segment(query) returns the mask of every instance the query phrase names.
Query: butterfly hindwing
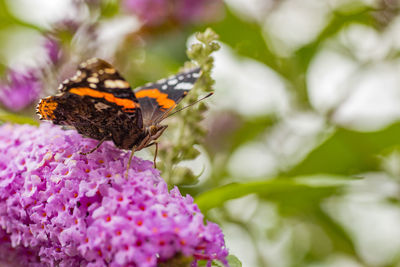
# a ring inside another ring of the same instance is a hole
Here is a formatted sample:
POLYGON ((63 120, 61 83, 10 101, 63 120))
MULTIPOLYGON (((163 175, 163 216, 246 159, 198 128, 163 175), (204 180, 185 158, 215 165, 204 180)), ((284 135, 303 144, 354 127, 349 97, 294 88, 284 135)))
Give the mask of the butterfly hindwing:
POLYGON ((150 83, 136 89, 135 94, 139 102, 141 107, 144 125, 149 126, 155 123, 165 115, 165 113, 171 111, 187 94, 193 87, 195 83, 200 76, 201 72, 201 68, 196 68, 189 71, 177 74, 166 79, 162 79, 154 83, 150 83))

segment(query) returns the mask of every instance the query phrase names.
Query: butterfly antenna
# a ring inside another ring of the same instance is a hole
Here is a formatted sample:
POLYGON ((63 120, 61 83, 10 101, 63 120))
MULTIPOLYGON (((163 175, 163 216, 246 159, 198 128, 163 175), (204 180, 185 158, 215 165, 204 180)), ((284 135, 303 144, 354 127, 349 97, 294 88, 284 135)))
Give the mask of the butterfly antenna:
POLYGON ((172 113, 168 114, 169 115, 165 118, 167 118, 187 108, 192 106, 201 101, 202 101, 207 98, 213 95, 215 93, 211 92, 209 94, 197 100, 196 101, 189 104, 188 105, 177 110, 172 113))

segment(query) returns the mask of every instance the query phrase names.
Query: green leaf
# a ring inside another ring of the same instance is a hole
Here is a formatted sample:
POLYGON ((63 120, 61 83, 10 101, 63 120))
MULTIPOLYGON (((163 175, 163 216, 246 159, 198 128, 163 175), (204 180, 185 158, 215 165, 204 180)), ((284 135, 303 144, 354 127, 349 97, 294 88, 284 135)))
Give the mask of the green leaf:
POLYGON ((107 18, 113 17, 118 14, 120 5, 119 6, 119 1, 113 0, 104 0, 100 2, 101 6, 101 16, 107 18))
POLYGON ((7 1, 3 0, 0 0, 0 22, 1 20, 0 26, 0 30, 6 28, 10 26, 16 25, 30 28, 36 30, 40 31, 44 31, 43 29, 37 26, 21 20, 13 15, 9 10, 7 5, 7 1))
POLYGON ((24 124, 28 124, 37 126, 39 123, 33 119, 29 117, 24 116, 6 112, 7 111, 0 110, 0 122, 4 123, 9 122, 9 123, 24 124))
POLYGON ((274 54, 269 49, 263 37, 262 29, 258 23, 246 21, 238 17, 231 11, 227 9, 225 17, 222 21, 211 26, 220 37, 221 41, 231 46, 238 54, 252 58, 260 61, 277 70, 279 63, 278 63, 274 54))
POLYGON ((231 254, 227 257, 227 258, 229 266, 232 267, 242 267, 242 264, 240 260, 235 256, 231 254))
POLYGON ((345 14, 338 12, 333 12, 332 18, 325 27, 314 40, 300 48, 290 57, 285 58, 281 57, 268 47, 268 40, 273 38, 266 33, 258 23, 246 21, 235 15, 235 13, 227 9, 225 19, 211 26, 219 35, 221 41, 229 45, 240 55, 255 59, 267 65, 287 80, 289 84, 289 88, 295 92, 300 104, 307 108, 312 108, 309 104, 306 79, 306 75, 309 65, 315 54, 319 52, 321 44, 336 34, 345 27, 351 23, 358 23, 370 25, 374 24, 373 10, 366 6, 364 6, 345 14))
POLYGON ((340 12, 335 12, 332 18, 325 28, 321 32, 314 41, 313 41, 296 51, 295 56, 297 58, 299 65, 299 70, 303 70, 304 74, 307 71, 309 64, 319 50, 320 44, 335 35, 345 27, 352 23, 367 24, 365 25, 373 26, 374 24, 373 10, 369 7, 360 5, 357 9, 353 9, 350 13, 343 14, 340 12))
POLYGON ((309 104, 306 77, 310 63, 314 58, 317 53, 319 53, 321 45, 332 37, 336 35, 345 27, 352 23, 358 23, 362 24, 373 25, 373 16, 370 8, 365 6, 350 13, 344 15, 338 12, 334 12, 332 18, 326 26, 314 40, 297 50, 289 60, 282 61, 282 64, 280 72, 282 76, 283 76, 291 82, 301 103, 305 104, 309 104))
POLYGON ((238 130, 234 131, 231 145, 232 143, 231 153, 243 144, 250 141, 257 139, 258 137, 266 132, 266 130, 276 122, 275 118, 268 116, 261 116, 257 117, 247 118, 242 124, 238 130))
MULTIPOLYGON (((7 69, 7 66, 4 64, 0 62, 0 77, 2 77, 5 73, 7 69)), ((1 37, 0 39, 1 41, 1 37)), ((0 48, 1 50, 1 46, 0 48)))
MULTIPOLYGON (((195 200, 199 207, 204 213, 213 208, 222 206, 227 201, 233 199, 242 197, 251 194, 257 194, 262 197, 271 200, 277 200, 283 202, 293 202, 299 205, 310 203, 310 199, 321 198, 326 197, 336 192, 342 186, 341 184, 329 183, 313 184, 305 181, 303 177, 294 177, 296 178, 286 179, 282 178, 243 183, 232 183, 203 193, 196 197, 195 200), (299 197, 293 197, 297 195, 299 197)), ((348 181, 349 177, 329 175, 316 175, 308 177, 309 180, 313 180, 318 178, 323 180, 328 179, 348 181)))
POLYGON ((213 157, 217 154, 221 155, 222 153, 229 158, 237 148, 244 144, 244 143, 256 140, 262 137, 271 125, 272 126, 277 120, 271 116, 260 116, 248 118, 244 118, 237 114, 233 113, 222 113, 215 116, 215 121, 224 120, 228 118, 229 122, 225 127, 218 127, 215 129, 211 129, 212 135, 207 136, 206 142, 205 146, 210 156, 213 157))
POLYGON ((355 174, 366 171, 378 170, 380 167, 380 162, 378 154, 400 144, 400 123, 396 123, 382 130, 374 132, 360 132, 339 128, 324 142, 310 153, 303 161, 285 174, 290 176, 299 175, 303 175, 319 173, 328 173, 348 175, 355 174))
MULTIPOLYGON (((12 31, 14 26, 20 26, 43 32, 44 30, 37 26, 23 21, 16 17, 11 13, 9 12, 7 4, 7 1, 3 0, 0 0, 0 50, 5 48, 9 37, 8 35, 8 31, 10 30, 12 31)), ((4 59, 2 59, 0 65, 0 77, 3 76, 7 68, 7 66, 3 63, 4 59)))
POLYGON ((340 225, 319 208, 318 207, 310 217, 312 222, 320 226, 329 237, 332 244, 336 250, 353 255, 357 255, 352 239, 342 226, 340 225))
MULTIPOLYGON (((241 267, 242 265, 242 264, 238 258, 236 256, 232 255, 228 255, 227 257, 228 263, 230 267, 241 267)), ((218 261, 214 260, 211 266, 214 267, 224 267, 226 266, 222 263, 218 261)), ((203 260, 201 261, 199 261, 198 264, 199 267, 207 266, 207 261, 203 260)))
MULTIPOLYGON (((351 239, 342 227, 331 219, 321 208, 322 201, 331 196, 342 192, 341 189, 351 181, 352 177, 318 174, 320 175, 305 176, 267 180, 240 184, 231 184, 211 190, 198 196, 195 201, 204 214, 212 208, 221 207, 226 201, 244 196, 250 194, 257 194, 259 198, 276 204, 278 210, 283 217, 290 218, 296 222, 307 223, 311 225, 318 225, 326 234, 330 238, 331 245, 338 251, 350 254, 355 254, 354 246, 351 239)), ((314 240, 320 240, 318 235, 314 240)), ((310 229, 310 234, 313 234, 312 229, 310 229)))

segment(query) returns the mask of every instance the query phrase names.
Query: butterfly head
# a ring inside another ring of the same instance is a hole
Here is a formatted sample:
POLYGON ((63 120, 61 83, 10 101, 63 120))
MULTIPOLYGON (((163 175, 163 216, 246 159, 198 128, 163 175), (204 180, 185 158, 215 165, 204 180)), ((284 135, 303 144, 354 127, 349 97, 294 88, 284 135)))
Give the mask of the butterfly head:
POLYGON ((148 127, 147 128, 146 130, 150 137, 150 139, 155 140, 161 135, 168 126, 166 125, 152 125, 148 127))
POLYGON ((155 124, 157 125, 152 125, 145 128, 145 135, 140 143, 136 146, 136 150, 140 150, 154 143, 153 141, 157 140, 162 134, 168 126, 167 125, 163 125, 155 124))

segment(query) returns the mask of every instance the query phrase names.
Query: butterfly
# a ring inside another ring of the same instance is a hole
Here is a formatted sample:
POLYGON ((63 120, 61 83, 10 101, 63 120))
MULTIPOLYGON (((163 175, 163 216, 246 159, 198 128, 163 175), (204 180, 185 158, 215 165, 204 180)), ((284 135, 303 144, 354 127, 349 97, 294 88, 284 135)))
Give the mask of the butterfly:
MULTIPOLYGON (((201 68, 195 68, 138 88, 133 91, 128 83, 112 65, 101 59, 93 58, 80 64, 75 76, 66 80, 60 85, 58 94, 41 99, 37 106, 37 112, 42 120, 49 120, 55 124, 73 126, 81 135, 100 141, 97 145, 88 152, 80 154, 90 154, 99 148, 103 142, 111 140, 117 148, 133 150, 128 163, 128 169, 134 152, 155 144, 157 154, 158 145, 156 141, 169 126, 160 124, 192 88, 201 74, 201 68)), ((154 163, 156 159, 155 154, 154 163)))

